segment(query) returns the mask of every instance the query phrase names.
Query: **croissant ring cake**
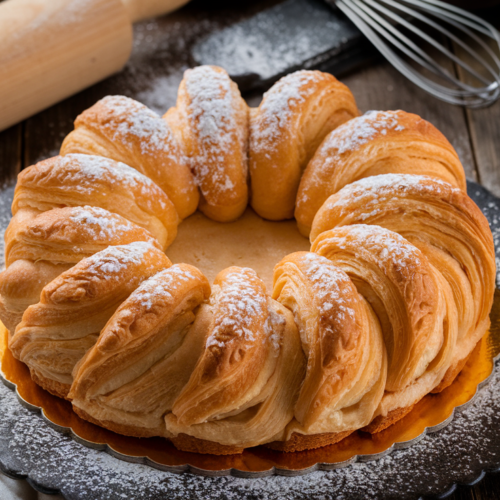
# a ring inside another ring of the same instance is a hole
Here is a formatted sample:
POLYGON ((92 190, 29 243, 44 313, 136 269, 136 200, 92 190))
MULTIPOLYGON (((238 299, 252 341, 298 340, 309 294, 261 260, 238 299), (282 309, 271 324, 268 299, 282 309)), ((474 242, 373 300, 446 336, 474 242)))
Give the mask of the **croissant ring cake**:
POLYGON ((351 91, 332 76, 318 71, 299 71, 281 79, 265 94, 259 108, 250 109, 223 68, 203 66, 187 70, 179 88, 177 103, 161 117, 131 98, 110 95, 82 113, 62 145, 61 155, 33 165, 19 175, 12 207, 13 217, 5 234, 5 269, 0 275, 0 318, 9 331, 9 347, 14 357, 26 364, 34 381, 52 394, 68 400, 79 417, 126 436, 167 438, 181 451, 230 455, 258 445, 289 453, 336 443, 357 430, 376 434, 404 417, 427 394, 441 391, 451 384, 489 328, 496 273, 493 238, 486 218, 467 194, 464 170, 453 147, 435 127, 418 116, 402 111, 373 111, 361 116, 351 91), (298 230, 311 241, 310 251, 284 255, 275 267, 272 290, 251 268, 233 266, 220 270, 212 284, 198 268, 186 263, 172 264, 167 255, 180 223, 198 209, 209 218, 220 223, 238 220, 249 204, 261 218, 275 221, 296 218, 298 230))

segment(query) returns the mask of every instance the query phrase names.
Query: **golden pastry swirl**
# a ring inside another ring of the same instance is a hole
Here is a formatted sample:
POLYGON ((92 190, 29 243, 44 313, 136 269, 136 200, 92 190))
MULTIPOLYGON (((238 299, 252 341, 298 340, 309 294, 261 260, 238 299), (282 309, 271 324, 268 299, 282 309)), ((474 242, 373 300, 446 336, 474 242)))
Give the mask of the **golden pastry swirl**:
POLYGON ((28 307, 22 318, 9 345, 14 356, 25 363, 30 369, 32 376, 40 385, 56 395, 66 397, 73 380, 72 375, 73 368, 89 348, 93 346, 103 328, 118 307, 145 279, 172 265, 166 255, 150 243, 142 242, 136 242, 126 245, 111 246, 83 260, 56 278, 43 288, 39 302, 28 307))
POLYGON ((248 200, 247 172, 248 126, 248 108, 241 96, 237 86, 223 69, 215 66, 202 66, 186 71, 179 87, 176 107, 172 108, 165 114, 164 118, 178 138, 184 153, 188 159, 201 193, 199 209, 215 221, 226 222, 237 219, 245 210, 248 200))
POLYGON ((252 112, 250 123, 250 145, 249 150, 252 193, 251 205, 258 214, 266 219, 277 220, 292 218, 298 186, 305 167, 326 135, 340 125, 359 114, 354 98, 349 89, 330 74, 306 70, 293 73, 282 78, 266 93, 260 106, 252 112))
MULTIPOLYGON (((293 313, 300 333, 303 350, 307 358, 307 369, 294 410, 294 418, 286 428, 285 438, 289 440, 293 433, 306 434, 335 433, 341 440, 345 435, 370 423, 382 398, 386 384, 387 370, 387 357, 379 321, 372 308, 357 290, 348 275, 326 258, 313 253, 299 252, 286 257, 275 267, 273 297, 293 313)), ((294 449, 300 449, 297 442, 294 449)))
POLYGON ((161 250, 159 243, 149 232, 118 215, 97 207, 75 207, 57 208, 41 213, 27 209, 18 212, 9 225, 5 235, 5 259, 8 267, 0 275, 0 316, 9 331, 13 333, 27 307, 38 302, 43 288, 60 274, 81 260, 112 245, 126 244, 138 241, 147 242, 161 250))
POLYGON ((103 156, 127 164, 153 180, 168 196, 174 205, 180 218, 184 219, 195 211, 198 204, 199 196, 195 182, 176 139, 167 123, 152 111, 142 104, 124 96, 107 96, 77 117, 75 124, 75 130, 66 137, 61 147, 61 154, 78 153, 103 156))
POLYGON ((419 249, 397 234, 378 226, 354 225, 334 229, 321 233, 312 244, 311 250, 327 258, 349 275, 358 290, 371 305, 380 322, 388 359, 386 392, 376 413, 385 417, 393 410, 410 407, 439 384, 450 365, 456 345, 458 325, 456 308, 451 288, 440 272, 433 266, 419 249))
POLYGON ((168 197, 157 185, 144 175, 122 163, 98 156, 79 154, 69 154, 63 157, 57 156, 38 163, 19 173, 12 208, 13 216, 23 210, 35 210, 43 212, 56 208, 88 205, 102 208, 119 215, 149 231, 165 250, 175 238, 177 232, 178 216, 174 206, 168 197))
POLYGON ((290 312, 267 296, 264 284, 257 276, 253 270, 230 267, 219 274, 214 282, 210 303, 211 325, 206 337, 204 350, 188 382, 175 402, 171 414, 166 415, 166 428, 174 436, 173 441, 188 445, 183 434, 200 439, 212 441, 222 445, 217 453, 235 452, 271 440, 280 434, 293 415, 293 402, 304 371, 304 362, 297 331, 290 312))
POLYGON ((203 317, 196 318, 196 310, 210 295, 209 283, 199 270, 186 264, 172 266, 147 280, 122 303, 103 329, 97 341, 75 368, 74 375, 75 380, 69 394, 76 412, 85 418, 121 433, 142 437, 166 434, 162 416, 171 408, 172 402, 185 383, 200 351, 203 340, 203 317))
POLYGON ((457 154, 449 142, 433 125, 416 115, 400 111, 373 111, 352 120, 339 127, 327 136, 308 164, 300 183, 296 201, 295 214, 299 229, 303 235, 308 236, 315 215, 328 197, 347 185, 362 178, 382 174, 394 173, 426 175, 443 180, 465 191, 466 187, 464 171, 457 154))

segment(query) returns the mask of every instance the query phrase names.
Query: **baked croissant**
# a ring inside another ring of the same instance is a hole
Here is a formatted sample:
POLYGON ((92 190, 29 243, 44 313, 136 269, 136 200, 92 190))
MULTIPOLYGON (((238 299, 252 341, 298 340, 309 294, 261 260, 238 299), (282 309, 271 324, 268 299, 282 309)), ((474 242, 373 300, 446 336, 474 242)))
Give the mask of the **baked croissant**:
POLYGON ((311 242, 327 229, 359 223, 381 226, 399 233, 424 253, 429 260, 442 274, 448 282, 453 293, 458 316, 458 333, 457 344, 452 363, 438 390, 447 387, 462 369, 469 355, 490 325, 489 314, 492 306, 496 275, 494 245, 488 221, 474 202, 462 191, 445 182, 423 176, 387 174, 364 179, 346 186, 326 201, 316 215, 311 232, 311 242))
POLYGON ((84 418, 115 431, 139 437, 162 436, 166 435, 163 416, 172 406, 173 401, 188 379, 204 344, 204 336, 207 320, 203 314, 196 314, 199 307, 210 295, 210 284, 198 269, 186 264, 179 264, 159 273, 147 280, 123 302, 101 332, 98 340, 74 369, 74 381, 69 394, 76 412, 84 418))
POLYGON ((61 154, 80 153, 103 156, 129 165, 148 177, 165 192, 174 205, 180 218, 184 219, 196 210, 199 198, 198 189, 177 141, 167 123, 144 105, 125 96, 107 96, 77 117, 74 130, 65 138, 61 147, 61 154))
POLYGON ((254 210, 263 218, 274 220, 288 219, 293 217, 296 194, 302 174, 308 162, 327 134, 343 123, 359 115, 353 95, 348 88, 331 75, 317 71, 298 71, 282 78, 265 94, 262 102, 258 108, 252 111, 250 122, 250 141, 249 152, 252 196, 251 203, 254 210))
POLYGON ((321 233, 312 244, 311 250, 327 258, 347 273, 360 293, 371 305, 380 322, 388 359, 385 393, 374 415, 381 417, 372 431, 380 431, 411 410, 414 404, 431 391, 441 382, 452 361, 457 339, 457 312, 451 288, 440 272, 433 266, 419 249, 397 234, 379 226, 354 225, 337 228, 321 233))
POLYGON ((179 87, 176 107, 170 109, 163 117, 177 137, 189 162, 201 192, 200 211, 215 221, 226 222, 237 219, 245 210, 248 200, 247 174, 248 124, 248 108, 241 96, 237 86, 223 69, 215 66, 202 66, 186 71, 179 87))
POLYGON ((243 449, 276 439, 293 416, 293 404, 304 373, 304 360, 299 338, 291 312, 267 296, 264 284, 251 269, 231 267, 219 273, 214 282, 210 305, 211 320, 203 351, 186 385, 174 403, 172 411, 165 416, 166 428, 177 448, 189 451, 207 451, 218 454, 240 453, 243 449))
POLYGON ((26 169, 19 174, 11 210, 14 216, 21 210, 35 210, 41 212, 67 206, 96 206, 117 214, 149 231, 165 250, 175 238, 177 232, 178 216, 174 206, 166 194, 150 179, 124 164, 98 156, 79 154, 69 154, 63 157, 57 156, 38 163, 26 169))
POLYGON ((111 246, 83 260, 56 278, 43 288, 38 303, 28 307, 9 344, 12 354, 29 367, 33 380, 53 394, 66 398, 73 380, 72 373, 74 366, 95 343, 101 331, 118 306, 147 278, 171 266, 171 263, 164 253, 150 243, 136 242, 125 245, 111 246))
POLYGON ((427 175, 447 182, 465 191, 466 183, 464 171, 457 154, 445 137, 432 125, 417 115, 400 111, 373 111, 354 119, 336 129, 327 136, 312 158, 304 172, 298 190, 295 209, 295 216, 300 231, 304 236, 308 236, 315 215, 328 197, 347 185, 362 178, 381 174, 394 173, 427 175))
POLYGON ((97 207, 60 207, 43 213, 27 210, 19 211, 11 221, 5 233, 5 258, 7 269, 0 273, 0 317, 12 335, 27 307, 38 302, 43 288, 60 274, 81 260, 111 245, 127 244, 137 241, 146 241, 161 250, 159 243, 153 238, 149 232, 118 215, 97 207))
POLYGON ((303 350, 307 358, 307 369, 294 410, 294 418, 287 426, 283 437, 284 441, 272 443, 271 447, 285 451, 296 451, 332 444, 339 441, 354 431, 370 423, 382 399, 386 385, 387 371, 387 356, 379 321, 372 308, 360 294, 347 274, 327 259, 313 253, 299 252, 287 256, 275 267, 273 297, 293 313, 299 330, 303 350))

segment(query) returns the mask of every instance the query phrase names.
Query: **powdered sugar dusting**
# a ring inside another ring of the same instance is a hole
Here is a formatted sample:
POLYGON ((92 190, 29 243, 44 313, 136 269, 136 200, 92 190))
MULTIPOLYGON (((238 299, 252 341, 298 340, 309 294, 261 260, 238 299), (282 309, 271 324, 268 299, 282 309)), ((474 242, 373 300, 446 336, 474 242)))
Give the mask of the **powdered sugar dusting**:
POLYGON ((447 427, 427 436, 409 448, 395 451, 379 460, 353 464, 346 468, 328 471, 318 471, 299 477, 273 476, 254 479, 231 477, 204 477, 191 474, 177 474, 154 469, 139 463, 129 463, 95 449, 88 448, 72 440, 70 436, 56 431, 38 415, 20 405, 13 392, 0 383, 0 439, 4 453, 1 457, 5 467, 20 474, 27 474, 35 483, 62 490, 66 498, 77 498, 81 500, 132 498, 150 499, 163 498, 179 500, 218 499, 222 495, 229 500, 283 500, 300 500, 306 497, 312 500, 363 498, 369 500, 384 498, 405 498, 444 493, 454 481, 469 482, 477 478, 481 470, 497 468, 500 455, 498 432, 500 424, 500 374, 497 367, 489 385, 481 390, 473 402, 458 413, 447 427))
MULTIPOLYGON (((354 309, 348 305, 345 295, 346 289, 353 288, 352 282, 347 274, 327 259, 314 253, 307 253, 303 258, 306 265, 302 270, 311 283, 314 292, 315 302, 320 314, 336 324, 342 323, 347 319, 353 320, 355 317, 354 309)), ((330 322, 324 322, 324 326, 327 331, 334 333, 330 322)))
POLYGON ((369 111, 362 116, 354 118, 345 123, 330 133, 322 148, 327 151, 329 155, 334 154, 341 155, 347 152, 355 151, 370 141, 378 134, 386 135, 388 131, 403 131, 404 127, 399 122, 399 111, 369 111))
POLYGON ((302 70, 288 75, 278 81, 269 91, 264 94, 264 98, 259 110, 259 120, 251 120, 251 148, 255 151, 273 149, 275 142, 280 136, 289 126, 296 106, 304 102, 315 90, 314 86, 308 85, 319 78, 318 73, 312 71, 302 70))
POLYGON ((174 265, 168 269, 157 274, 145 281, 131 296, 129 300, 138 301, 147 311, 151 311, 156 307, 172 303, 176 292, 181 288, 183 284, 191 280, 197 279, 192 273, 183 266, 179 265, 174 265))
MULTIPOLYGON (((193 167, 196 178, 204 195, 204 180, 208 180, 209 184, 222 192, 229 191, 234 188, 234 184, 225 168, 225 154, 233 148, 233 142, 236 136, 243 153, 242 157, 246 159, 246 140, 242 127, 238 125, 235 115, 235 107, 229 77, 209 66, 201 66, 185 72, 185 79, 186 89, 190 99, 189 110, 191 114, 190 125, 195 130, 200 142, 201 148, 200 155, 193 159, 193 167)), ((243 176, 246 177, 246 163, 243 161, 243 176)))
POLYGON ((268 309, 269 314, 266 320, 265 329, 269 334, 269 339, 271 344, 274 351, 274 355, 278 357, 280 350, 282 336, 281 333, 281 329, 286 323, 285 318, 280 314, 274 311, 271 305, 268 309))
POLYGON ((419 194, 423 196, 430 194, 438 195, 444 193, 456 193, 460 195, 461 191, 450 184, 438 179, 420 175, 402 174, 386 174, 367 177, 347 185, 334 195, 326 204, 326 208, 331 210, 340 207, 346 207, 350 205, 353 199, 355 199, 366 207, 373 206, 376 208, 380 203, 410 192, 419 194))
MULTIPOLYGON (((407 449, 393 450, 390 455, 375 461, 355 463, 343 469, 313 472, 299 477, 277 476, 261 477, 257 479, 240 478, 231 476, 210 478, 188 473, 178 474, 155 469, 142 463, 129 463, 96 449, 88 448, 50 426, 40 415, 23 407, 12 390, 0 383, 0 455, 3 469, 20 478, 28 475, 32 483, 48 489, 60 490, 66 498, 85 500, 126 498, 188 500, 210 499, 247 500, 263 499, 268 500, 300 500, 306 497, 312 500, 363 498, 368 499, 416 497, 441 494, 450 489, 453 482, 469 483, 479 478, 482 470, 498 468, 500 457, 500 371, 496 366, 491 382, 481 390, 471 404, 457 412, 449 425, 435 433, 427 435, 407 449)), ((500 208, 495 198, 476 184, 469 183, 469 195, 481 206, 491 225, 498 254, 500 236, 500 208)), ((13 189, 9 186, 0 197, 0 229, 4 229, 10 217, 2 216, 9 212, 10 202, 2 203, 12 197, 13 189)), ((252 450, 247 450, 248 457, 252 456, 252 450)))
POLYGON ((332 234, 328 238, 328 243, 334 245, 339 248, 352 252, 357 256, 364 257, 382 266, 394 266, 399 270, 410 272, 422 263, 426 259, 419 250, 400 235, 381 227, 360 224, 341 228, 332 231, 332 234))
MULTIPOLYGON (((68 218, 77 226, 83 235, 90 238, 98 238, 102 240, 115 241, 119 239, 132 231, 136 231, 139 227, 120 216, 98 207, 85 206, 72 208, 68 218)), ((150 236, 148 239, 153 240, 150 236)))
POLYGON ((92 279, 119 280, 124 270, 132 266, 135 267, 145 265, 151 268, 152 264, 149 258, 153 252, 159 252, 150 242, 135 242, 125 245, 110 246, 103 250, 85 259, 69 271, 72 272, 84 266, 86 274, 92 279))
POLYGON ((121 162, 117 162, 100 156, 80 154, 69 154, 58 159, 50 168, 45 179, 34 178, 38 185, 43 185, 43 181, 50 181, 51 175, 64 176, 64 183, 57 189, 65 189, 69 191, 90 195, 98 189, 98 185, 105 183, 115 188, 119 186, 127 191, 138 191, 145 204, 150 200, 155 200, 162 209, 166 208, 164 192, 150 179, 136 170, 121 162))
POLYGON ((108 117, 106 127, 114 141, 123 141, 132 146, 132 141, 139 141, 142 153, 158 154, 159 153, 178 156, 177 146, 172 133, 167 123, 151 110, 142 104, 132 99, 122 96, 107 96, 98 102, 107 109, 108 117))
POLYGON ((242 338, 248 342, 256 341, 256 332, 252 331, 256 316, 267 316, 267 299, 264 285, 253 270, 248 268, 244 268, 227 273, 218 288, 214 285, 214 292, 211 301, 214 305, 215 325, 205 344, 207 348, 215 346, 222 348, 235 339, 242 338))

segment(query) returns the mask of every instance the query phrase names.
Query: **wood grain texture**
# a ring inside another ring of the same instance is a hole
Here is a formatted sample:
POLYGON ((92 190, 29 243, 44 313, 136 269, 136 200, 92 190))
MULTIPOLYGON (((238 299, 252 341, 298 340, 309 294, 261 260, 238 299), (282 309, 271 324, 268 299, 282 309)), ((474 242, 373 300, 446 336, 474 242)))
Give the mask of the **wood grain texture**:
POLYGON ((7 182, 13 182, 22 168, 23 159, 23 140, 24 124, 19 124, 0 133, 0 186, 7 182))
POLYGON ((118 71, 124 66, 130 54, 132 46, 132 27, 125 8, 120 0, 87 0, 83 3, 73 0, 12 0, 0 3, 0 130, 5 128, 118 71))
MULTIPOLYGON (((478 178, 481 183, 497 196, 500 196, 500 104, 498 102, 489 108, 474 110, 466 110, 474 156, 478 171, 478 178)), ((481 68, 477 60, 473 58, 459 46, 454 46, 456 53, 463 59, 473 68, 480 72, 481 68)), ((476 85, 478 83, 465 71, 459 67, 458 72, 462 81, 476 85)), ((500 8, 496 8, 491 11, 489 18, 497 21, 497 26, 500 26, 500 8)), ((490 40, 486 40, 490 46, 497 54, 500 58, 500 51, 497 44, 490 40)))

